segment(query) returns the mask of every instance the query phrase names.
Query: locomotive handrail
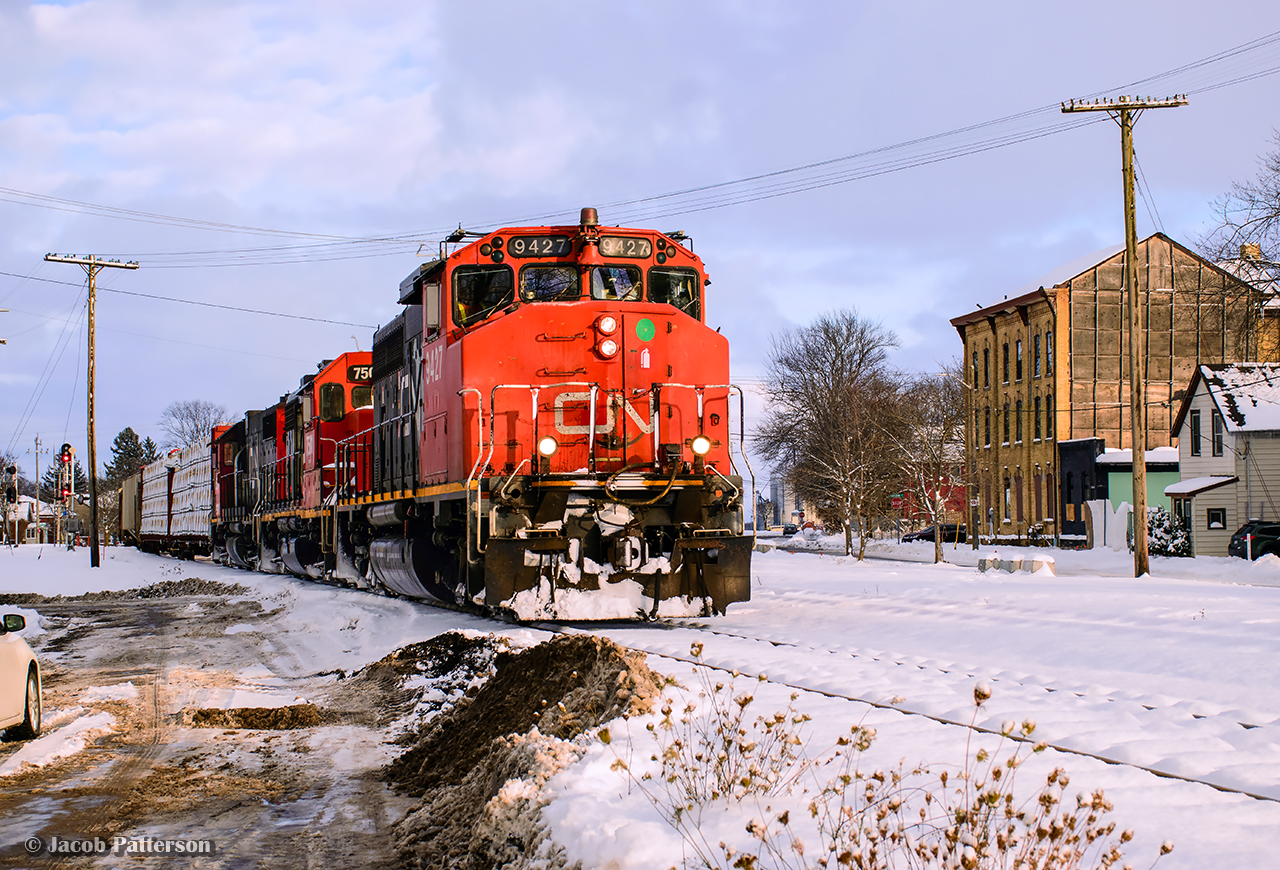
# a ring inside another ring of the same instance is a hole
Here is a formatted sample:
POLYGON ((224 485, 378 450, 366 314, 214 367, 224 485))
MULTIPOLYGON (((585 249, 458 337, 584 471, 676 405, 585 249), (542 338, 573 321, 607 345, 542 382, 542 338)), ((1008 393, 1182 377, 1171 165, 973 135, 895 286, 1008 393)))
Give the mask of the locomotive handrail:
MULTIPOLYGON (((472 387, 466 387, 458 391, 458 395, 462 397, 467 393, 475 393, 477 397, 477 427, 478 431, 476 460, 467 478, 464 497, 469 501, 471 485, 481 465, 481 458, 483 454, 483 395, 479 389, 472 387)), ((476 506, 476 537, 475 544, 478 552, 480 537, 480 518, 482 506, 482 495, 477 485, 476 506)), ((479 563, 472 556, 471 523, 464 519, 467 530, 467 550, 466 557, 468 565, 474 565, 479 563)))

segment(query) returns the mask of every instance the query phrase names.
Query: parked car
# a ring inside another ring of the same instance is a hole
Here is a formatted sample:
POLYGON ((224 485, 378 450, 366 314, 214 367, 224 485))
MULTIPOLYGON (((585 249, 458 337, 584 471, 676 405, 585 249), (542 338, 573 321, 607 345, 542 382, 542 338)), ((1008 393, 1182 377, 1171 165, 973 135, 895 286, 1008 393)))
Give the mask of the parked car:
POLYGON ((1248 537, 1252 535, 1252 558, 1256 559, 1263 555, 1270 554, 1280 555, 1280 523, 1264 522, 1256 520, 1250 520, 1234 533, 1228 545, 1228 555, 1244 558, 1249 558, 1249 546, 1248 537))
POLYGON ((782 536, 793 536, 798 533, 799 529, 795 524, 787 523, 782 526, 782 536))
MULTIPOLYGON (((942 533, 942 539, 944 543, 967 543, 966 526, 963 524, 945 523, 941 525, 942 533)), ((934 542, 937 526, 931 525, 921 530, 903 535, 902 540, 906 542, 915 541, 925 541, 934 542)))
POLYGON ((32 739, 40 734, 42 712, 40 671, 35 655, 20 633, 26 627, 24 616, 4 613, 0 631, 0 729, 4 729, 6 739, 32 739))

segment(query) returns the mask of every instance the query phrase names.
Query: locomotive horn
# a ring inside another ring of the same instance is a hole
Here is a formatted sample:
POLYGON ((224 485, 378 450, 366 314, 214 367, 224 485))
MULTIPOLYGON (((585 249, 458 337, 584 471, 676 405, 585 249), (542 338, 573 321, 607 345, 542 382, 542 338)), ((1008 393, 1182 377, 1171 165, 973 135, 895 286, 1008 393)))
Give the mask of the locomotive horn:
POLYGON ((582 227, 593 227, 598 226, 599 222, 597 209, 593 208, 587 207, 581 209, 581 214, 580 223, 582 227))

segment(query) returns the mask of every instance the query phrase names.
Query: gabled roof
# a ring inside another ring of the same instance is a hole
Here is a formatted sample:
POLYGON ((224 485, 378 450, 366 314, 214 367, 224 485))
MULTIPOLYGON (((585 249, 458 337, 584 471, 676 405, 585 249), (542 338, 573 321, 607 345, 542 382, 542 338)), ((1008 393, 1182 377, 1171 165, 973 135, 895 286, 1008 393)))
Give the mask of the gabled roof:
MULTIPOLYGON (((1119 257, 1122 262, 1125 251, 1124 244, 1110 246, 1080 257, 1054 268, 1037 282, 1018 288, 1016 295, 999 303, 984 307, 952 319, 950 324, 958 330, 965 325, 1028 305, 1043 298, 1049 298, 1045 288, 1061 287, 1112 259, 1119 257)), ((1165 242, 1236 284, 1244 284, 1243 278, 1221 264, 1209 260, 1161 232, 1157 232, 1137 242, 1139 248, 1156 239, 1165 242)))
POLYGON ((1203 364, 1196 369, 1173 424, 1171 434, 1176 437, 1182 425, 1202 381, 1216 408, 1222 416, 1228 433, 1280 431, 1280 363, 1224 363, 1220 364, 1203 364))

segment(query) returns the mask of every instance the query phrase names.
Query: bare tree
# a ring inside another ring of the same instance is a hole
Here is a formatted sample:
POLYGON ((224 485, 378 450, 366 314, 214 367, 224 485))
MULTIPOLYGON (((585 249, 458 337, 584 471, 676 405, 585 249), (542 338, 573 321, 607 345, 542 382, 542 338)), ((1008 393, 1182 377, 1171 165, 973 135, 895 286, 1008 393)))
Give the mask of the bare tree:
POLYGON ((907 386, 903 395, 903 418, 896 430, 890 433, 895 445, 897 462, 906 481, 905 488, 913 492, 917 503, 924 508, 934 528, 934 562, 942 561, 942 527, 947 499, 952 489, 963 478, 965 425, 964 376, 963 362, 957 358, 948 363, 940 373, 923 375, 907 386))
POLYGON ((1200 249, 1210 258, 1218 261, 1236 259, 1240 254, 1240 246, 1246 244, 1260 244, 1264 253, 1274 253, 1280 246, 1280 131, 1273 131, 1276 150, 1260 158, 1260 169, 1257 179, 1233 184, 1232 190, 1212 202, 1220 223, 1200 240, 1200 249))
POLYGON ((841 525, 845 533, 845 554, 852 554, 853 524, 859 525, 859 560, 864 556, 870 512, 885 501, 895 479, 892 461, 892 441, 888 434, 898 416, 898 380, 887 364, 887 352, 899 343, 895 335, 880 324, 863 319, 855 310, 848 309, 821 316, 811 326, 775 337, 769 358, 766 385, 770 403, 755 439, 759 450, 789 476, 800 495, 817 506, 824 519, 841 525))
POLYGON ((177 401, 169 405, 164 411, 158 423, 165 435, 164 444, 167 448, 178 447, 182 448, 209 444, 213 427, 219 425, 232 422, 226 407, 204 400, 177 401))

